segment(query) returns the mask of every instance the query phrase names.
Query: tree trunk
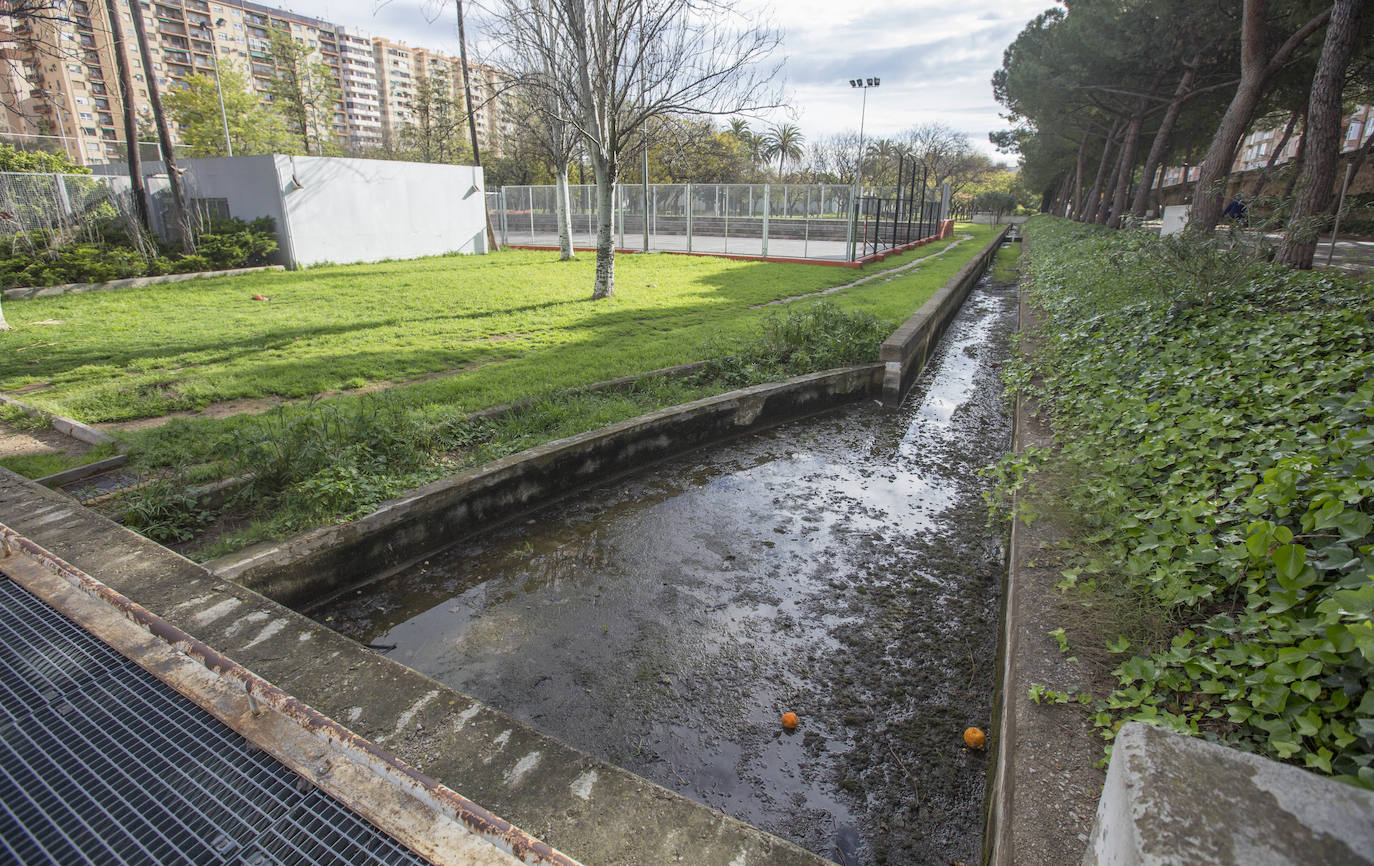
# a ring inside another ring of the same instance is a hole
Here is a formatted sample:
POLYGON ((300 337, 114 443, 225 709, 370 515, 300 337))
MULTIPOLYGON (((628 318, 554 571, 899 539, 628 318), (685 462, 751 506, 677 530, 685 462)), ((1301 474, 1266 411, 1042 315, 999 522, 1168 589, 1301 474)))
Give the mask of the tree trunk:
POLYGON ((3 313, 3 309, 0 305, 0 331, 6 331, 11 330, 5 319, 3 313))
POLYGON ((1201 59, 1201 52, 1197 52, 1186 67, 1153 140, 1142 174, 1142 183, 1140 191, 1132 205, 1131 214, 1138 221, 1143 221, 1149 206, 1150 188, 1149 182, 1153 180, 1157 168, 1161 167, 1173 130, 1182 107, 1192 89, 1201 59))
POLYGON ((1115 136, 1119 126, 1119 121, 1114 121, 1111 129, 1104 140, 1103 149, 1098 169, 1092 188, 1085 198, 1081 201, 1076 209, 1075 220, 1082 222, 1089 220, 1096 214, 1098 200, 1102 192, 1103 183, 1114 145, 1115 136))
POLYGON ((129 6, 132 16, 136 38, 145 74, 148 96, 157 130, 165 167, 168 177, 173 219, 183 254, 195 253, 194 237, 188 214, 181 174, 176 163, 172 136, 162 105, 151 53, 148 46, 145 23, 140 2, 131 2, 129 6))
POLYGON ((1267 0, 1245 0, 1242 24, 1242 59, 1241 78, 1234 96, 1223 117, 1199 171, 1199 176, 1194 188, 1192 209, 1187 227, 1190 232, 1211 232, 1222 216, 1225 187, 1237 147, 1249 124, 1255 108, 1263 94, 1263 85, 1270 74, 1285 64, 1298 45, 1325 23, 1332 11, 1328 9, 1315 17, 1289 38, 1272 58, 1265 58, 1267 0))
POLYGON ((151 233, 151 221, 139 150, 132 76, 127 55, 120 11, 115 0, 106 0, 107 15, 118 73, 122 103, 127 156, 133 201, 137 221, 143 232, 151 233))
POLYGON ((1289 141, 1294 130, 1298 119, 1302 112, 1294 109, 1290 114, 1284 132, 1261 172, 1250 194, 1251 198, 1258 197, 1266 184, 1283 150, 1289 141))
MULTIPOLYGON (((465 104, 475 167, 482 167, 475 117, 475 111, 472 101, 466 46, 463 7, 463 0, 456 0, 458 29, 460 44, 460 61, 462 65, 462 76, 465 104)), ((499 250, 489 212, 483 203, 486 226, 486 232, 489 250, 499 250)))
POLYGON ((1108 224, 1114 228, 1121 228, 1124 223, 1124 214, 1130 189, 1136 151, 1144 118, 1145 104, 1143 97, 1139 102, 1136 111, 1129 124, 1123 144, 1120 169, 1112 202, 1108 224))
POLYGON ((560 260, 566 261, 574 258, 570 204, 570 193, 568 179, 568 164, 564 162, 558 166, 556 181, 557 195, 557 217, 560 251, 560 260))
POLYGON ((1082 186, 1086 148, 1090 133, 1085 131, 1076 156, 1074 174, 1071 188, 1063 209, 1062 216, 1072 216, 1074 220, 1078 218, 1078 203, 1082 195, 1082 186))
POLYGON ((1097 205, 1093 217, 1093 222, 1100 225, 1106 224, 1116 186, 1122 167, 1125 154, 1124 128, 1121 140, 1117 149, 1117 157, 1104 181, 1101 197, 1097 201, 1097 205))
POLYGON ((1311 269, 1316 246, 1320 218, 1328 211, 1340 150, 1340 138, 1343 121, 1341 98, 1345 73, 1353 48, 1362 0, 1335 0, 1309 97, 1305 135, 1310 147, 1297 186, 1297 193, 1276 260, 1297 269, 1311 269))
POLYGON ((614 208, 616 177, 613 168, 604 157, 594 153, 592 159, 595 177, 597 200, 597 239, 595 276, 593 301, 614 296, 615 241, 614 234, 614 208))

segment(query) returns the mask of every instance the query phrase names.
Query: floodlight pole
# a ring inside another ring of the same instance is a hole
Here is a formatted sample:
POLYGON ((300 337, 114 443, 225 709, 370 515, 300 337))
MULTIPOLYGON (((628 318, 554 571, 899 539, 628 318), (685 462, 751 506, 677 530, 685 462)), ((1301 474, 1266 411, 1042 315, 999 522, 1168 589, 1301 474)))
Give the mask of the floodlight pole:
POLYGON ((853 217, 849 256, 851 261, 856 260, 857 223, 859 215, 859 201, 861 174, 863 155, 864 122, 866 114, 866 98, 867 88, 880 86, 880 78, 860 78, 850 80, 851 87, 861 89, 863 93, 861 104, 861 118, 859 139, 858 158, 856 164, 854 185, 852 195, 853 217))
MULTIPOLYGON (((208 34, 212 49, 213 69, 214 73, 219 107, 222 121, 227 157, 234 156, 225 106, 218 62, 218 48, 213 27, 206 26, 203 30, 208 34)), ((214 27, 223 26, 225 19, 219 18, 214 23, 214 27)))

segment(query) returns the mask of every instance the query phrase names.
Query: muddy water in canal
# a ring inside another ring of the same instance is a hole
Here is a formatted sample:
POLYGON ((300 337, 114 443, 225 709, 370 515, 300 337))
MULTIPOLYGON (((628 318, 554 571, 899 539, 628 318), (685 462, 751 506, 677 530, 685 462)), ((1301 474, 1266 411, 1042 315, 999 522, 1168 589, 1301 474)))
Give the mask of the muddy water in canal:
POLYGON ((1010 444, 1010 420, 998 375, 1014 324, 1014 293, 985 279, 967 301, 937 355, 898 412, 866 402, 691 454, 581 493, 521 521, 464 540, 418 567, 311 612, 318 620, 367 643, 395 645, 389 656, 526 721, 564 741, 843 864, 978 862, 987 755, 963 747, 966 726, 990 727, 1003 531, 987 527, 977 469, 995 460, 1010 444), (790 710, 801 718, 794 732, 783 731, 779 717, 790 710))

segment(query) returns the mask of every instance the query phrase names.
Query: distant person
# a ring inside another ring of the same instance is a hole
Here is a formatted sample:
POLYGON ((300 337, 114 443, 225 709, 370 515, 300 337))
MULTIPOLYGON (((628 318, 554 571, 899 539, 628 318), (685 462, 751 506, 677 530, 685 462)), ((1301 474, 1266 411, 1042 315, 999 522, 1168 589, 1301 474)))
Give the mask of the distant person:
POLYGON ((1238 196, 1232 199, 1227 205, 1223 212, 1224 216, 1233 223, 1241 224, 1245 222, 1247 207, 1246 203, 1238 196))

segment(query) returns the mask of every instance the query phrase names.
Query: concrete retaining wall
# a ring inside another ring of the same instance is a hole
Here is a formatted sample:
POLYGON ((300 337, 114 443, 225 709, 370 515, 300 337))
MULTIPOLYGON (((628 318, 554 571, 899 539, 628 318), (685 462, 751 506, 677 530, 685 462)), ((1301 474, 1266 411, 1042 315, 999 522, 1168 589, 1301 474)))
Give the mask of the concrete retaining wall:
POLYGON ((1301 864, 1374 864, 1374 792, 1347 785, 1302 769, 1184 735, 1172 733, 1138 723, 1125 724, 1117 737, 1084 866, 1144 866, 1148 864, 1210 864, 1216 866, 1297 866, 1301 864))
POLYGON ((948 324, 960 307, 997 252, 1009 228, 1005 226, 981 251, 884 342, 880 350, 880 361, 884 366, 882 397, 884 404, 890 406, 898 405, 910 384, 924 367, 948 324))
POLYGON ((398 570, 480 528, 521 513, 582 486, 603 481, 704 444, 818 412, 860 397, 876 394, 881 382, 882 366, 873 364, 820 373, 748 388, 641 416, 609 427, 549 443, 430 484, 351 523, 311 531, 280 542, 264 543, 206 564, 212 572, 289 605, 301 604, 398 570))

